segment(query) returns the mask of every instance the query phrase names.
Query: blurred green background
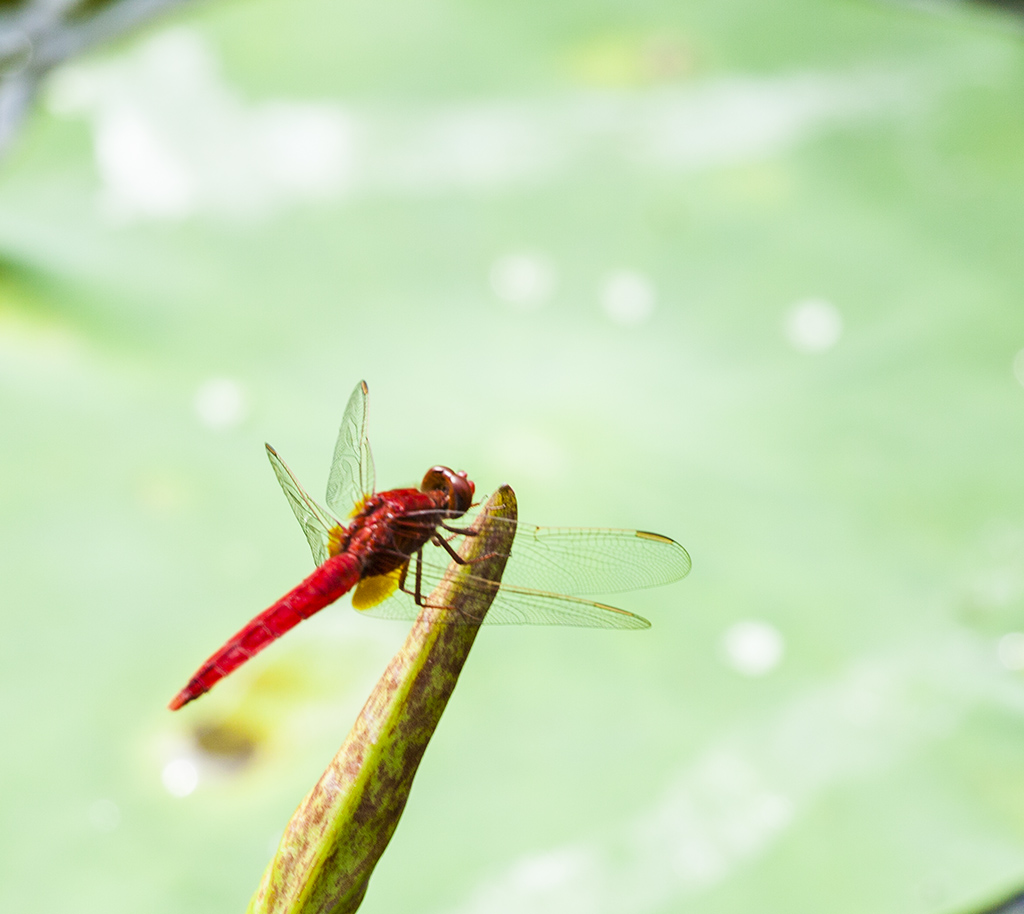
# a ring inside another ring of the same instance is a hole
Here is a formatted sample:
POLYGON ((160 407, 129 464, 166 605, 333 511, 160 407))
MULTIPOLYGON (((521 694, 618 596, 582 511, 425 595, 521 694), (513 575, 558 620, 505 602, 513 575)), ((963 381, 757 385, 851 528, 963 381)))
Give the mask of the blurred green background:
POLYGON ((982 906, 1024 883, 1024 323, 1020 226, 1024 207, 1024 54, 1018 34, 992 12, 851 3, 463 3, 339 4, 322 0, 226 0, 193 7, 54 73, 0 171, 0 578, 3 604, 0 909, 13 912, 241 912, 291 812, 334 752, 408 625, 360 618, 344 604, 321 613, 178 715, 164 706, 213 648, 310 571, 309 553, 262 452, 269 440, 314 494, 322 493, 337 424, 354 382, 367 378, 379 486, 413 484, 436 462, 467 468, 482 493, 508 480, 531 522, 645 527, 680 539, 695 561, 687 582, 617 600, 655 623, 640 633, 494 627, 482 633, 363 905, 366 914, 656 914, 660 912, 955 912, 982 906))

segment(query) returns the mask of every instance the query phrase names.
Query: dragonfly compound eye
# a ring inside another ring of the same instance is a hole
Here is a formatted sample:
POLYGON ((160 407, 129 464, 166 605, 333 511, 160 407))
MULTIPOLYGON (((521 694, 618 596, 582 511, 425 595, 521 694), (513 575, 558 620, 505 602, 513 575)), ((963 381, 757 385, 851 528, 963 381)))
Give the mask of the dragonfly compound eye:
POLYGON ((447 467, 441 466, 435 466, 426 473, 421 485, 421 490, 425 492, 438 490, 445 492, 448 500, 448 509, 452 516, 458 516, 463 514, 471 507, 475 486, 464 471, 456 472, 447 467))

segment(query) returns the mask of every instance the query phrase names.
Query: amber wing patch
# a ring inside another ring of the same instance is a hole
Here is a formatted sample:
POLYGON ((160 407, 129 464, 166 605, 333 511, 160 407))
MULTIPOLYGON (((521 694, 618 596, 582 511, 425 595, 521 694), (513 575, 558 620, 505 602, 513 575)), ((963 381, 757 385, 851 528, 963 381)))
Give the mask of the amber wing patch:
POLYGON ((328 554, 332 557, 339 554, 342 550, 342 546, 343 538, 346 532, 345 528, 339 525, 336 525, 328 531, 328 554))
POLYGON ((367 610, 377 605, 392 596, 398 588, 400 577, 406 566, 402 566, 386 574, 365 578, 358 583, 354 591, 352 599, 352 606, 358 610, 367 610))
POLYGON ((364 495, 355 502, 354 506, 348 516, 350 520, 353 519, 365 510, 367 502, 371 496, 367 495, 364 495))

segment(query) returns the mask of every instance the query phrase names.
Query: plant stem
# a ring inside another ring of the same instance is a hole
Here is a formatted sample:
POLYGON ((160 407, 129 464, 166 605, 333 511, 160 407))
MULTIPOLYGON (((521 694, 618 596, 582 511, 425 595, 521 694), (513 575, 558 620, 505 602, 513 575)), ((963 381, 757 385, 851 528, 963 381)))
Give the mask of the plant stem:
POLYGON ((465 619, 482 620, 495 594, 462 590, 467 573, 493 581, 497 590, 514 534, 517 506, 513 490, 505 485, 490 498, 473 527, 477 535, 466 536, 459 554, 473 565, 451 564, 443 580, 427 600, 428 606, 444 606, 446 610, 423 609, 403 645, 379 680, 348 736, 324 774, 295 812, 248 908, 248 914, 350 914, 359 907, 374 868, 391 839, 405 805, 420 760, 446 706, 479 629, 479 622, 467 623, 465 619), (491 515, 513 523, 488 525, 491 515), (458 625, 444 622, 454 614, 463 619, 458 625))

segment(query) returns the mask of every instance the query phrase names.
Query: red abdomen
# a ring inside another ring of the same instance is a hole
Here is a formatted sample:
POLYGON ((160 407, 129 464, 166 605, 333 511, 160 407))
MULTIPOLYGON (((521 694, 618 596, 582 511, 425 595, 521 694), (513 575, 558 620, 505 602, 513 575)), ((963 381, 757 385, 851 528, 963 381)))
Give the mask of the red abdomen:
POLYGON ((329 558, 301 583, 269 608, 254 618, 205 662, 188 683, 169 704, 169 709, 176 710, 206 692, 217 682, 300 622, 337 600, 359 582, 362 568, 361 560, 347 552, 329 558))

